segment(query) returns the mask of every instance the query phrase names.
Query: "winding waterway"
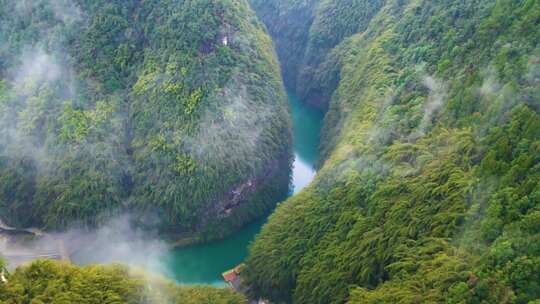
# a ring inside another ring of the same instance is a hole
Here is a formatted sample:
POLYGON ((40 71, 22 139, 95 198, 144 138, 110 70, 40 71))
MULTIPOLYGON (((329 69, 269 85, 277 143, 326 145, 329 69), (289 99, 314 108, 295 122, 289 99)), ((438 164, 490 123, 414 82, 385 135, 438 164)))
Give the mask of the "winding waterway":
MULTIPOLYGON (((266 221, 266 217, 248 225, 230 237, 222 240, 204 244, 178 248, 170 250, 166 244, 158 240, 152 241, 131 241, 128 236, 124 241, 123 236, 131 233, 129 228, 125 232, 121 220, 120 225, 109 227, 89 236, 88 242, 84 241, 85 246, 77 246, 80 250, 71 257, 75 263, 83 264, 121 262, 141 266, 152 271, 159 272, 181 284, 203 284, 220 286, 224 284, 221 274, 242 262, 248 254, 248 246, 253 240, 266 221)), ((316 173, 314 165, 318 157, 318 150, 323 113, 312 107, 301 103, 293 93, 289 92, 288 96, 293 125, 293 149, 295 158, 292 175, 291 196, 305 187, 313 180, 316 173)))
MULTIPOLYGON (((229 238, 219 241, 201 245, 175 249, 168 253, 162 261, 165 265, 166 275, 183 284, 199 284, 222 285, 221 273, 241 263, 247 257, 249 244, 260 230, 266 219, 261 219, 245 227, 229 238)), ((320 133, 323 117, 323 113, 316 109, 301 103, 293 92, 288 92, 289 102, 293 124, 293 147, 295 159, 292 175, 292 193, 296 193, 308 185, 314 177, 316 173, 314 165, 318 157, 318 150, 320 133)))

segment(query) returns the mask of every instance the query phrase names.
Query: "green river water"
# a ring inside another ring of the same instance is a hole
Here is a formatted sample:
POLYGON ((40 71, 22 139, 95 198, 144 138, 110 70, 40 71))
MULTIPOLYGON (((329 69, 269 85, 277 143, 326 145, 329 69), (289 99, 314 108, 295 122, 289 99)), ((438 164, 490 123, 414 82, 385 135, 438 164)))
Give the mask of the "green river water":
MULTIPOLYGON (((263 218, 248 225, 226 239, 205 244, 183 247, 169 250, 158 241, 154 244, 146 242, 132 243, 125 243, 120 239, 116 240, 114 235, 123 233, 118 231, 122 228, 107 228, 111 231, 101 231, 88 242, 96 245, 87 245, 72 257, 75 263, 82 264, 119 262, 133 264, 154 271, 159 272, 181 284, 205 284, 219 286, 224 285, 221 274, 242 262, 248 254, 248 247, 267 220, 263 218)), ((318 157, 318 150, 320 133, 323 117, 322 112, 300 102, 295 95, 289 92, 288 94, 293 124, 293 148, 295 157, 292 175, 292 195, 308 185, 314 177, 316 173, 314 165, 318 157)))
MULTIPOLYGON (((221 273, 234 267, 243 261, 247 256, 249 244, 267 220, 264 218, 249 225, 237 232, 231 237, 220 241, 172 250, 164 259, 166 275, 183 284, 200 284, 223 285, 221 273)), ((301 103, 293 93, 289 92, 288 94, 293 124, 293 147, 295 158, 292 176, 292 184, 293 188, 291 192, 296 193, 309 184, 316 174, 314 164, 318 157, 318 148, 323 115, 321 111, 301 103)))

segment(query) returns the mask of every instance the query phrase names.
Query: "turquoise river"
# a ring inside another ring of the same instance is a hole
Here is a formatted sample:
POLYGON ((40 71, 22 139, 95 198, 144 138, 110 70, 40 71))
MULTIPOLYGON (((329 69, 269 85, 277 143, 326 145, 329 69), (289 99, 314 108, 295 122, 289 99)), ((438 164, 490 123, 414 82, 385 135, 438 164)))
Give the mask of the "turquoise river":
MULTIPOLYGON (((154 243, 145 241, 137 244, 124 242, 121 238, 116 239, 115 235, 122 234, 122 224, 118 227, 111 227, 99 232, 88 241, 94 245, 86 244, 81 250, 72 257, 75 263, 82 264, 118 262, 131 264, 161 273, 181 284, 206 284, 218 286, 224 285, 221 274, 242 262, 248 254, 248 247, 262 227, 266 221, 266 217, 250 224, 238 231, 232 236, 222 240, 199 245, 169 249, 165 245, 158 241, 154 243)), ((319 110, 301 103, 294 94, 288 92, 289 103, 293 124, 293 147, 295 159, 292 175, 292 183, 291 196, 298 192, 309 184, 316 174, 315 163, 318 157, 318 150, 323 114, 319 110)))
MULTIPOLYGON (((219 285, 223 284, 221 273, 241 263, 247 255, 249 244, 260 230, 266 219, 262 219, 245 227, 227 239, 206 244, 176 249, 169 253, 164 259, 166 274, 182 284, 206 284, 219 285)), ((289 102, 293 124, 293 148, 295 157, 292 175, 292 193, 296 193, 309 184, 316 174, 315 163, 318 157, 318 147, 323 115, 320 111, 300 102, 295 95, 289 92, 289 102)))

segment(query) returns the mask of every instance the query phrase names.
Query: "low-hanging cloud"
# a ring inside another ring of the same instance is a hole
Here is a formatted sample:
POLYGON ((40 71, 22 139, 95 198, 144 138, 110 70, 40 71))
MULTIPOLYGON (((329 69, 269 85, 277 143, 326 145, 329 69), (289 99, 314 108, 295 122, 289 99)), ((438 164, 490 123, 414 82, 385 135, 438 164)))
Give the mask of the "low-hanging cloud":
POLYGON ((22 93, 21 90, 25 90, 25 86, 29 85, 34 88, 43 84, 44 83, 52 83, 59 80, 61 76, 67 74, 63 72, 64 69, 60 64, 51 54, 46 52, 41 47, 30 47, 25 49, 19 59, 21 64, 14 72, 13 79, 19 94, 22 93))
POLYGON ((419 125, 413 135, 415 137, 419 137, 424 136, 428 128, 432 123, 434 115, 435 115, 445 106, 448 89, 447 85, 441 80, 429 75, 423 75, 422 78, 422 83, 428 90, 428 96, 424 104, 423 109, 423 116, 421 121, 419 125))
POLYGON ((421 127, 426 125, 431 122, 434 114, 438 111, 444 106, 448 88, 444 82, 437 79, 431 76, 425 76, 422 81, 425 87, 429 88, 429 95, 426 102, 424 106, 424 116, 422 120, 421 127))
POLYGON ((220 115, 216 115, 216 109, 209 109, 205 111, 199 124, 201 128, 197 136, 186 138, 185 141, 186 146, 191 154, 198 158, 202 158, 209 157, 213 160, 220 161, 224 159, 230 159, 234 157, 240 161, 245 162, 245 156, 254 155, 258 148, 260 139, 264 130, 268 128, 267 124, 272 115, 277 115, 272 113, 272 106, 267 104, 254 102, 247 89, 240 78, 233 76, 226 87, 213 98, 220 100, 220 115))
POLYGON ((479 90, 481 97, 488 97, 499 92, 501 88, 501 84, 499 82, 496 69, 492 67, 491 66, 484 74, 484 79, 482 85, 479 90))
POLYGON ((9 267, 13 268, 24 262, 37 258, 64 257, 68 255, 74 263, 83 265, 101 263, 121 263, 154 272, 169 275, 167 268, 163 261, 170 248, 168 244, 158 237, 157 233, 138 228, 130 215, 123 215, 111 219, 96 230, 90 230, 83 228, 73 228, 64 233, 56 233, 46 234, 36 229, 29 229, 38 235, 37 239, 30 241, 24 241, 17 237, 10 241, 6 238, 0 238, 0 252, 8 256, 9 267))
POLYGON ((96 230, 76 229, 72 229, 65 233, 53 236, 63 240, 68 250, 74 258, 74 262, 82 264, 105 263, 121 263, 143 268, 155 272, 165 274, 167 273, 167 267, 162 262, 169 249, 169 245, 160 238, 157 233, 138 227, 137 226, 130 215, 122 215, 112 218, 96 230))
POLYGON ((50 6, 55 17, 55 19, 67 25, 83 20, 83 15, 79 7, 71 0, 17 0, 15 7, 15 12, 21 15, 25 15, 29 13, 33 10, 39 7, 40 4, 45 4, 50 6))
POLYGON ((533 55, 529 58, 527 67, 528 67, 527 79, 530 85, 536 85, 540 83, 540 55, 533 55))

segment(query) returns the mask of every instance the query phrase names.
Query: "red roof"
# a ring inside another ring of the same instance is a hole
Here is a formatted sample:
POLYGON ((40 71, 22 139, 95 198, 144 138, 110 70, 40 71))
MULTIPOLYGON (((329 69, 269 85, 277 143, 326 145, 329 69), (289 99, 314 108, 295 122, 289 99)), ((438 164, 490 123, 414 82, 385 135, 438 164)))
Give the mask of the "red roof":
POLYGON ((222 275, 225 281, 228 282, 232 282, 236 280, 240 274, 244 264, 241 264, 235 267, 235 268, 223 273, 222 275))
POLYGON ((222 274, 223 277, 226 282, 230 282, 234 281, 237 277, 237 272, 236 274, 235 270, 231 270, 222 274))

